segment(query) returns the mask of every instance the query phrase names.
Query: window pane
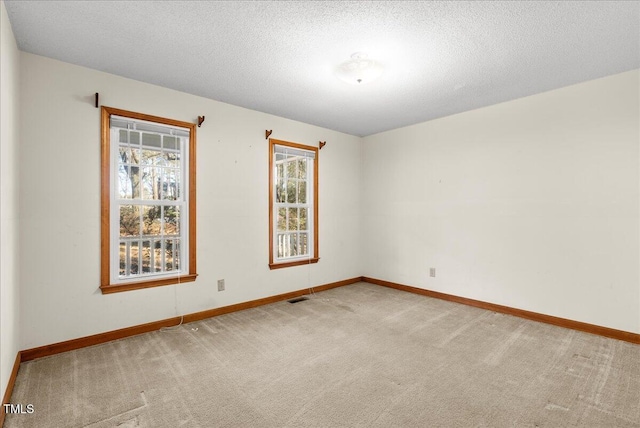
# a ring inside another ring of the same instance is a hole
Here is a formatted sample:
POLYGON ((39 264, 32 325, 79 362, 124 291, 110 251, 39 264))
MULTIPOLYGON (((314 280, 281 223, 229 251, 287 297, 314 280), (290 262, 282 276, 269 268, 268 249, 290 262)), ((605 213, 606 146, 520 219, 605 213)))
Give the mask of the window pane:
POLYGON ((306 159, 299 159, 298 162, 298 173, 297 178, 302 179, 306 179, 307 177, 306 173, 307 169, 307 164, 308 160, 306 159))
POLYGON ((278 208, 277 231, 286 231, 286 208, 278 208))
POLYGON ((181 268, 181 243, 180 239, 175 239, 174 242, 174 254, 173 252, 174 258, 174 264, 175 270, 180 270, 181 268))
MULTIPOLYGON (((176 171, 175 180, 175 199, 177 200, 182 199, 182 187, 181 183, 182 177, 180 171, 176 171)), ((186 195, 185 198, 188 198, 188 195, 186 195)))
POLYGON ((162 168, 152 168, 151 172, 152 192, 152 199, 157 200, 161 199, 161 194, 160 194, 162 183, 162 168))
POLYGON ((286 199, 284 185, 284 164, 280 163, 276 165, 275 171, 275 175, 274 179, 276 184, 276 202, 283 203, 281 202, 286 202, 286 199))
POLYGON ((178 138, 173 136, 163 136, 163 148, 166 150, 177 150, 178 148, 178 138))
POLYGON ((142 273, 150 273, 151 271, 151 242, 149 241, 142 241, 142 273))
POLYGON ((307 181, 302 181, 302 180, 298 182, 298 197, 297 202, 302 204, 307 203, 307 181))
POLYGON ((162 194, 165 200, 176 201, 180 199, 180 182, 182 178, 180 174, 180 170, 172 168, 164 168, 164 182, 162 194))
POLYGON ((125 143, 125 144, 129 142, 128 135, 128 131, 123 129, 120 129, 119 132, 119 142, 121 143, 125 143))
POLYGON ((166 271, 170 271, 174 270, 173 266, 174 260, 174 240, 170 239, 169 239, 165 241, 165 269, 166 271))
POLYGON ((289 237, 291 244, 291 256, 295 256, 299 255, 299 252, 297 234, 290 234, 289 237))
POLYGON ((132 148, 130 151, 130 155, 129 162, 132 164, 139 164, 140 162, 141 157, 141 153, 140 149, 132 148))
POLYGON ((120 146, 119 149, 119 163, 121 164, 125 164, 130 163, 131 159, 131 149, 125 146, 120 146))
POLYGON ((163 155, 166 165, 170 167, 176 168, 180 167, 179 157, 178 153, 165 152, 163 155))
POLYGON ((154 244, 154 250, 153 254, 154 268, 155 272, 162 272, 163 262, 162 240, 157 240, 154 244))
POLYGON ((302 255, 307 255, 309 254, 308 245, 308 234, 306 233, 301 233, 299 236, 299 254, 302 255))
POLYGON ((161 136, 156 134, 142 133, 142 145, 146 147, 150 147, 159 148, 161 147, 161 136))
POLYGON ((143 235, 155 235, 157 236, 161 234, 161 224, 160 220, 161 212, 161 206, 143 206, 143 235))
POLYGON ((161 176, 161 168, 145 167, 142 174, 142 198, 152 200, 160 200, 161 176))
POLYGON ((140 196, 139 167, 135 166, 125 166, 120 166, 118 173, 118 191, 119 197, 124 199, 139 198, 140 196))
POLYGON ((140 234, 140 212, 138 206, 130 205, 120 205, 120 236, 136 236, 140 234))
POLYGON ((154 161, 156 166, 160 166, 163 167, 168 166, 168 165, 165 154, 164 153, 160 153, 159 155, 155 157, 154 161))
POLYGON ((294 230, 292 231, 298 230, 299 219, 298 216, 298 208, 289 208, 288 211, 288 230, 294 230))
POLYGON ((283 240, 283 236, 285 235, 279 234, 278 233, 276 237, 277 241, 277 257, 279 258, 284 257, 283 240))
POLYGON ((307 208, 300 208, 299 211, 299 216, 300 214, 299 221, 299 229, 302 230, 307 230, 307 208))
POLYGON ((139 274, 139 256, 140 258, 139 249, 139 241, 133 241, 130 245, 130 271, 131 275, 135 275, 139 274))
POLYGON ((157 159, 162 157, 162 153, 161 151, 145 149, 141 151, 142 155, 141 163, 148 165, 153 165, 157 163, 156 160, 157 159))
POLYGON ((169 168, 166 168, 164 174, 163 195, 165 200, 178 200, 178 181, 179 175, 177 170, 169 168))
POLYGON ((166 199, 166 191, 168 187, 167 182, 168 178, 170 178, 166 175, 170 172, 165 168, 156 168, 157 176, 158 188, 157 192, 160 199, 166 199))
POLYGON ((277 181, 276 192, 276 202, 278 203, 282 203, 286 202, 286 195, 284 186, 284 182, 281 178, 277 181))
POLYGON ((180 231, 180 207, 176 206, 164 206, 164 235, 178 235, 180 231))
POLYGON ((144 199, 152 199, 153 193, 152 172, 152 168, 146 167, 141 169, 141 197, 144 199))
POLYGON ((126 260, 127 253, 126 252, 126 243, 121 241, 119 245, 119 275, 122 276, 126 275, 126 269, 127 265, 126 260))
POLYGON ((127 199, 132 199, 132 191, 131 184, 132 186, 131 178, 131 174, 130 167, 125 165, 120 165, 118 173, 118 193, 120 198, 127 199))
POLYGON ((129 179, 131 184, 132 196, 135 199, 139 199, 141 196, 140 170, 140 167, 136 166, 130 166, 130 174, 129 179))
POLYGON ((175 172, 173 169, 165 168, 163 170, 163 180, 161 192, 163 199, 168 200, 176 200, 176 196, 175 176, 174 178, 175 172))
POLYGON ((296 164, 295 159, 287 159, 286 165, 288 178, 296 178, 296 164))
POLYGON ((291 203, 295 203, 296 201, 296 190, 297 192, 296 185, 296 181, 294 180, 288 180, 287 183, 287 187, 286 191, 287 195, 287 198, 286 202, 291 203))
POLYGON ((140 144, 140 133, 136 131, 130 131, 129 134, 129 143, 132 145, 136 145, 140 144))

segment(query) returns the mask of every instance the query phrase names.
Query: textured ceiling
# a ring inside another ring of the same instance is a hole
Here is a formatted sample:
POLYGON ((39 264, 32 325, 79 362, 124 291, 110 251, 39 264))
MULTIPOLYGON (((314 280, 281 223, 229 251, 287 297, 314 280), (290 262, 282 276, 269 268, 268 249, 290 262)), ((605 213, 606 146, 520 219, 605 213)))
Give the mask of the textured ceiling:
POLYGON ((611 1, 545 2, 260 2, 152 1, 6 1, 5 5, 18 45, 21 50, 146 82, 360 136, 368 135, 640 67, 640 3, 611 1), (362 86, 347 85, 332 74, 336 66, 361 50, 385 65, 385 73, 378 81, 362 86))

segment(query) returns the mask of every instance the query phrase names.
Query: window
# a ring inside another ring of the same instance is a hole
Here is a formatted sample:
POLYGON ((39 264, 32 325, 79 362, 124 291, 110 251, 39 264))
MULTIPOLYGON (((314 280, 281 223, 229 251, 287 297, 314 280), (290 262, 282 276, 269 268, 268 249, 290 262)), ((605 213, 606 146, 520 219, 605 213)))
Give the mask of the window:
POLYGON ((101 171, 102 176, 101 199, 101 289, 103 293, 109 293, 192 281, 196 279, 195 229, 195 124, 186 123, 102 106, 101 171))
POLYGON ((270 256, 269 265, 271 269, 281 268, 318 262, 318 149, 310 146, 270 139, 269 174, 269 186, 270 209, 269 216, 270 256))

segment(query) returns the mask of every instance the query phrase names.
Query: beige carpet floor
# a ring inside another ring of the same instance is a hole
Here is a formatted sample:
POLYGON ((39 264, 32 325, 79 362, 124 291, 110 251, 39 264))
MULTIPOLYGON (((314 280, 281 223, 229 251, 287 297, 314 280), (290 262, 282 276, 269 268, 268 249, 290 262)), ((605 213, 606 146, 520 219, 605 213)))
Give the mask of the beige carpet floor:
POLYGON ((297 304, 282 302, 184 325, 174 330, 154 332, 21 364, 11 402, 34 405, 35 414, 6 416, 5 427, 125 427, 173 428, 180 427, 640 427, 640 346, 364 283, 360 283, 316 294, 297 304))

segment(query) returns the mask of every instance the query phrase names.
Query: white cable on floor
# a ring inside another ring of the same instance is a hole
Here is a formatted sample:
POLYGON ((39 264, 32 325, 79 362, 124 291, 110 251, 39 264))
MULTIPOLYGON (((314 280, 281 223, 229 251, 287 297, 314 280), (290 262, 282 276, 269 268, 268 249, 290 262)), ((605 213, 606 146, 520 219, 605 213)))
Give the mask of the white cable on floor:
MULTIPOLYGON (((177 330, 182 326, 184 319, 184 315, 180 315, 180 321, 178 325, 168 327, 164 327, 160 328, 160 332, 173 331, 177 330)), ((179 311, 178 313, 177 304, 177 288, 180 284, 180 276, 178 276, 178 284, 174 286, 174 311, 177 318, 179 311)))

